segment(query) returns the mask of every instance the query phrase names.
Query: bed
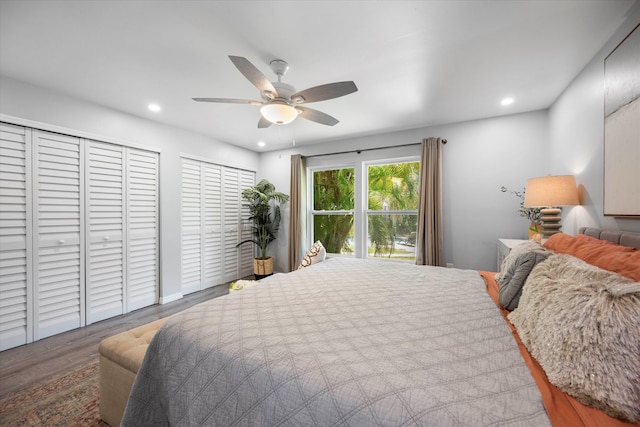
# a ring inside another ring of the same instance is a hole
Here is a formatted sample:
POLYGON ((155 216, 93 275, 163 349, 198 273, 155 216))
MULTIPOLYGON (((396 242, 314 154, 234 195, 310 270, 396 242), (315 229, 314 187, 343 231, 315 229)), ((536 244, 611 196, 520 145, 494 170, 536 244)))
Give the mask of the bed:
MULTIPOLYGON (((535 350, 535 340, 528 332, 522 340, 509 318, 518 314, 535 295, 528 295, 529 285, 522 289, 519 306, 511 312, 500 306, 500 281, 509 275, 504 264, 496 282, 496 273, 413 265, 336 257, 317 262, 291 273, 271 276, 258 284, 195 306, 167 320, 151 342, 135 381, 123 419, 123 426, 200 425, 255 425, 450 426, 498 425, 505 426, 603 426, 640 426, 639 422, 627 423, 620 420, 634 416, 634 398, 639 396, 640 374, 632 363, 628 365, 630 407, 606 401, 605 409, 587 406, 550 383, 540 365, 523 344, 524 340, 535 350)), ((640 234, 624 233, 624 242, 640 247, 640 234)), ((640 357, 640 344, 627 338, 622 345, 637 351, 630 359, 640 357)), ((586 236, 601 232, 587 228, 582 236, 604 246, 606 241, 586 236)), ((640 251, 626 247, 625 260, 634 262, 640 251)), ((612 273, 633 287, 640 282, 612 273)), ((560 249, 550 260, 570 257, 560 249)), ((529 273, 533 276, 545 265, 543 261, 529 273)), ((628 297, 640 301, 640 289, 628 297)), ((638 330, 637 323, 626 326, 638 330)))

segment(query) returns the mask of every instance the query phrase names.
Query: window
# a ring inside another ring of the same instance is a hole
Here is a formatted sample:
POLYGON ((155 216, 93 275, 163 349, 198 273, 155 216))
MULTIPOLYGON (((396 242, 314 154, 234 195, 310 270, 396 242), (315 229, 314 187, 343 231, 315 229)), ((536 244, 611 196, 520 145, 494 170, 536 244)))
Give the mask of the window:
POLYGON ((315 168, 309 171, 311 190, 311 241, 320 240, 330 254, 336 254, 367 258, 377 258, 398 261, 415 261, 415 245, 417 226, 417 214, 420 164, 415 158, 399 160, 387 160, 371 162, 360 162, 355 166, 315 168))
POLYGON ((355 168, 342 168, 314 171, 313 175, 313 241, 320 240, 328 253, 341 254, 354 254, 354 216, 355 194, 355 168))
POLYGON ((415 248, 417 225, 417 216, 420 162, 407 162, 405 163, 395 163, 371 165, 367 165, 367 202, 368 208, 365 212, 367 220, 367 257, 415 261, 415 248))

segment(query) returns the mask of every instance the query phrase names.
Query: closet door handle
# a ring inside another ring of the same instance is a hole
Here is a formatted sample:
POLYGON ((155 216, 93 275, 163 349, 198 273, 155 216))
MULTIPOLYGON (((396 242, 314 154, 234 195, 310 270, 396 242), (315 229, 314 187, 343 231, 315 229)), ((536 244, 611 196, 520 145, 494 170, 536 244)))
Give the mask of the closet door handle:
POLYGON ((104 236, 103 239, 105 241, 109 241, 110 237, 108 236, 104 236))
POLYGON ((58 244, 61 245, 65 244, 65 240, 62 239, 58 241, 58 244))

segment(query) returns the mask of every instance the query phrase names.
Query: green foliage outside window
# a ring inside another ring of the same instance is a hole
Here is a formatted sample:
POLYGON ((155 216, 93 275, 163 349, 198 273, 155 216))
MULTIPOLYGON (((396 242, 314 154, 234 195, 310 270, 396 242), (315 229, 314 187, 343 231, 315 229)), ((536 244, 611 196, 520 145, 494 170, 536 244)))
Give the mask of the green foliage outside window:
MULTIPOLYGON (((336 210, 353 210, 355 203, 355 174, 353 168, 338 169, 314 172, 313 184, 314 198, 314 209, 331 211, 336 210)), ((353 251, 348 244, 349 237, 353 235, 353 225, 354 219, 353 215, 314 215, 314 239, 322 242, 328 253, 340 253, 353 251)))
MULTIPOLYGON (((401 259, 415 259, 415 255, 409 253, 407 257, 403 258, 396 248, 396 243, 401 242, 407 246, 415 245, 415 234, 417 227, 417 215, 413 213, 395 213, 387 214, 379 211, 416 211, 418 204, 419 178, 419 162, 400 163, 368 166, 368 184, 367 205, 369 210, 380 212, 368 214, 368 256, 401 259)), ((353 210, 355 206, 355 175, 353 167, 340 169, 315 171, 313 175, 314 210, 335 211, 353 210)), ((354 226, 354 216, 350 214, 315 214, 314 219, 314 239, 321 241, 329 253, 349 253, 353 251, 354 226)))
MULTIPOLYGON (((368 210, 375 210, 404 211, 417 210, 418 205, 419 177, 420 166, 419 162, 391 164, 368 166, 368 210)), ((415 245, 415 237, 417 226, 417 215, 413 214, 369 214, 368 229, 369 245, 373 250, 372 257, 402 257, 402 251, 397 249, 397 243, 402 242, 408 245, 415 245)), ((409 259, 415 259, 413 254, 409 259)))

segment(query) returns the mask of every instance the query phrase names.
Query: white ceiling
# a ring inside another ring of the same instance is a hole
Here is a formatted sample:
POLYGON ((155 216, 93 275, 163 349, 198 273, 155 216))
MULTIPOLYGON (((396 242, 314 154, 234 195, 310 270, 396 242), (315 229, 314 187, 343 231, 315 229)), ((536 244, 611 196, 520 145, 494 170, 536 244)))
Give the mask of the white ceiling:
POLYGON ((207 135, 219 140, 260 152, 291 146, 293 138, 299 145, 547 108, 620 26, 635 0, 435 1, 303 1, 89 0, 0 0, 0 74, 48 88, 112 108, 207 135), (272 80, 277 80, 267 64, 277 58, 286 60, 291 68, 282 80, 299 90, 334 81, 354 80, 360 91, 347 96, 308 105, 341 120, 334 128, 299 119, 289 125, 258 129, 259 106, 197 103, 191 97, 218 97, 260 99, 258 92, 229 61, 228 55, 244 56, 272 80), (502 107, 499 100, 510 95, 516 100, 510 107, 502 107), (152 102, 162 105, 160 113, 151 113, 146 106, 152 102), (268 144, 259 149, 257 141, 268 144))

